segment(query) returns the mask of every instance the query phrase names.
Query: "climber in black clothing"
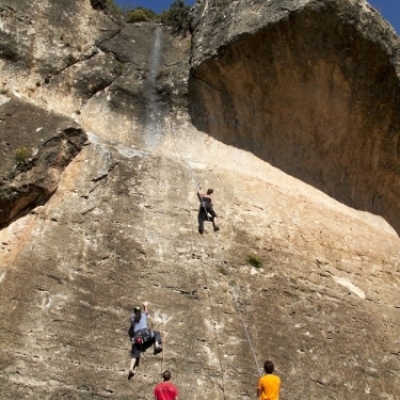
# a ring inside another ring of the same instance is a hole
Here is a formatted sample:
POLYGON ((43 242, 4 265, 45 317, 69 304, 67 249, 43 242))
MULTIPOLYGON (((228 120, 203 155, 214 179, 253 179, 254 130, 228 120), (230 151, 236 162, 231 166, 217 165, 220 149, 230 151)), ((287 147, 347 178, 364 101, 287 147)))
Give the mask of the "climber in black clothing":
POLYGON ((214 229, 214 231, 218 231, 220 229, 218 225, 218 219, 217 215, 213 209, 213 201, 212 197, 213 189, 208 189, 206 194, 201 193, 201 186, 199 186, 197 192, 198 197, 200 201, 200 207, 198 216, 199 228, 199 233, 203 235, 204 227, 204 221, 212 221, 214 229))

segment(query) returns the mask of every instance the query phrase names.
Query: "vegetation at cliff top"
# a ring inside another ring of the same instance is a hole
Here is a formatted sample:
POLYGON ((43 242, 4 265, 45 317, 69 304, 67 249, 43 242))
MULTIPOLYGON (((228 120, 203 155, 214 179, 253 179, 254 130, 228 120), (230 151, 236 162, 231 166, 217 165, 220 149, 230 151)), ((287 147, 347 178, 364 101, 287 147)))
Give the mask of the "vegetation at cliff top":
POLYGON ((178 33, 185 34, 190 30, 191 16, 191 7, 187 5, 184 0, 174 0, 169 10, 163 12, 160 16, 161 22, 172 27, 174 33, 178 33))
POLYGON ((113 1, 115 0, 90 0, 91 4, 94 9, 106 11, 112 13, 120 13, 122 12, 118 5, 113 1))
POLYGON ((156 14, 153 10, 145 8, 140 6, 133 9, 128 8, 123 10, 116 4, 114 0, 91 0, 92 5, 95 9, 99 9, 113 13, 117 13, 123 15, 128 23, 147 22, 152 21, 161 23, 171 27, 175 34, 185 34, 190 30, 191 14, 191 7, 186 4, 184 0, 176 0, 172 1, 170 8, 160 14, 156 14))

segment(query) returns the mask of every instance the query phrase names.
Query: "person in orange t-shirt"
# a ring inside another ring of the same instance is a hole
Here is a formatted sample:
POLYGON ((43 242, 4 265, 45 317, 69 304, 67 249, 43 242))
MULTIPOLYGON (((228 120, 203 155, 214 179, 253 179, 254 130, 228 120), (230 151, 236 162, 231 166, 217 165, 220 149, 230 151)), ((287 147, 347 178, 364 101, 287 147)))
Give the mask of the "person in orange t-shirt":
POLYGON ((264 364, 264 369, 267 374, 260 378, 258 382, 257 395, 259 396, 259 400, 279 400, 279 394, 281 383, 280 378, 276 375, 272 374, 274 370, 274 365, 271 361, 267 360, 264 364))

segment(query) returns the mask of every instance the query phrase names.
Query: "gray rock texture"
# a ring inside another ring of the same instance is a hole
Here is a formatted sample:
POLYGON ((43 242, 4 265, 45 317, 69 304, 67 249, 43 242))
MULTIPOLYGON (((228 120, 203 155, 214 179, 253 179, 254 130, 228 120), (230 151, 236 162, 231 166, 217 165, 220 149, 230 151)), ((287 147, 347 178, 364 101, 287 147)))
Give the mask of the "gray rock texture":
MULTIPOLYGON (((1 72, 5 82, 0 99, 1 210, 11 187, 25 190, 29 182, 54 184, 45 197, 18 211, 10 207, 0 235, 0 399, 150 399, 163 370, 169 369, 182 399, 253 400, 262 362, 272 358, 282 379, 281 399, 396 399, 400 397, 399 325, 400 245, 395 219, 336 201, 344 191, 338 176, 350 176, 366 193, 365 180, 369 174, 371 189, 386 193, 383 177, 393 176, 394 154, 383 175, 380 143, 395 152, 384 132, 385 123, 393 125, 393 139, 399 134, 394 111, 397 90, 396 39, 380 17, 361 2, 198 1, 194 13, 190 83, 188 91, 190 38, 172 37, 168 28, 146 23, 126 26, 88 0, 63 2, 39 1, 0 2, 3 12, 11 10, 13 17, 2 18, 1 72), (128 382, 130 341, 127 333, 132 307, 146 300, 150 303, 149 327, 161 331, 165 350, 154 357, 151 350, 144 354, 136 376, 128 382), (204 190, 212 186, 221 230, 215 234, 209 222, 203 235, 197 232, 198 199, 195 192, 200 181, 204 190), (374 70, 388 70, 382 82, 382 106, 370 120, 365 109, 375 97, 374 70), (365 141, 365 160, 359 159, 358 137, 363 119, 374 122, 365 141), (361 48, 368 43, 362 26, 376 26, 373 57, 361 48), (336 183, 334 195, 319 182, 313 182, 317 166, 327 183, 329 174, 336 183), (22 145, 32 150, 33 155, 16 164, 15 151, 22 145), (353 49, 344 67, 337 61, 350 43, 353 49), (74 49, 55 41, 63 29, 74 49), (253 268, 247 258, 255 253, 263 265, 253 268), (42 45, 53 55, 54 67, 48 64, 42 45), (325 27, 345 34, 336 38, 325 27), (231 126, 231 114, 237 118, 237 128, 231 126), (261 91, 269 88, 274 101, 261 91), (363 171, 358 163, 375 167, 363 171), (327 150, 321 160, 319 148, 327 150), (258 75, 251 63, 258 62, 258 75), (325 131, 338 136, 321 136, 325 131), (353 71, 356 66, 364 80, 353 71)), ((354 200, 363 197, 354 190, 354 200)))
POLYGON ((117 62, 111 65, 112 60, 97 47, 105 40, 116 34, 121 29, 118 23, 110 16, 93 9, 90 1, 60 1, 56 0, 29 2, 22 0, 1 0, 0 5, 0 12, 2 23, 1 31, 2 43, 0 50, 0 58, 2 62, 0 66, 2 90, 24 97, 47 109, 73 114, 78 111, 82 102, 112 82, 118 74, 117 62), (106 75, 98 69, 105 64, 106 75), (87 84, 89 77, 91 82, 87 84))
POLYGON ((399 232, 400 228, 398 201, 400 194, 399 170, 400 90, 400 40, 390 26, 364 0, 286 1, 210 1, 199 2, 195 12, 191 79, 190 79, 191 113, 195 126, 226 143, 251 151, 262 159, 321 190, 347 205, 381 215, 399 232))
POLYGON ((2 162, 0 166, 0 226, 8 223, 22 212, 26 212, 39 205, 43 205, 56 190, 61 178, 64 169, 79 152, 88 138, 75 122, 64 117, 48 113, 44 110, 19 100, 2 96, 2 105, 0 109, 1 133, 0 151, 2 155, 2 162))

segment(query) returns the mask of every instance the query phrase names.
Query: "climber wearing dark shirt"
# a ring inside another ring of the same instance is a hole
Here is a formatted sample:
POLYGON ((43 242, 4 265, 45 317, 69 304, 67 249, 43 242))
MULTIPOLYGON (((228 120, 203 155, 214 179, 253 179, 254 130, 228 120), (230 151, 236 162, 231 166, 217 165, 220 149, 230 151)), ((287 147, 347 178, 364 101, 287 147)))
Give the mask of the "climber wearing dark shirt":
POLYGON ((218 225, 218 219, 217 215, 213 209, 213 199, 212 197, 213 189, 208 189, 206 194, 201 193, 201 186, 199 186, 197 192, 198 197, 200 201, 200 207, 198 216, 199 228, 199 233, 202 234, 204 230, 204 221, 212 221, 214 229, 214 231, 218 231, 220 229, 218 225))

